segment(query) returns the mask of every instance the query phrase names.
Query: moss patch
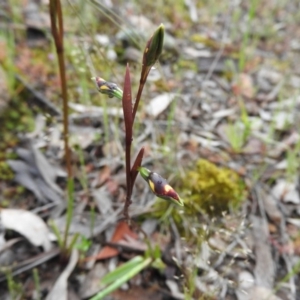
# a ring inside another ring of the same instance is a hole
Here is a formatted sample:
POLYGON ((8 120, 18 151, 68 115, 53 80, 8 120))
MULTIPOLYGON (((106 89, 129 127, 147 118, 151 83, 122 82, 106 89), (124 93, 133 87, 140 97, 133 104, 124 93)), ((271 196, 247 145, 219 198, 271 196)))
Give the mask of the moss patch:
POLYGON ((6 160, 14 157, 14 154, 9 151, 9 150, 17 145, 19 141, 18 134, 31 131, 34 129, 34 120, 32 111, 25 102, 17 99, 13 99, 5 109, 0 117, 0 125, 2 132, 0 140, 0 180, 11 180, 13 177, 13 173, 12 171, 6 162, 6 160))
POLYGON ((0 180, 12 180, 14 176, 13 172, 7 163, 3 161, 0 161, 0 180))
POLYGON ((194 169, 188 171, 182 182, 182 194, 186 195, 185 200, 188 212, 197 211, 203 211, 211 215, 220 215, 222 212, 227 211, 231 208, 237 208, 245 196, 245 190, 243 182, 237 173, 230 169, 218 167, 207 160, 201 159, 197 161, 194 169))
POLYGON ((179 209, 167 201, 159 200, 154 204, 155 211, 152 215, 166 221, 171 217, 177 225, 182 234, 187 238, 191 237, 191 229, 196 230, 198 236, 201 229, 201 216, 203 213, 213 217, 221 216, 225 212, 231 209, 237 209, 246 195, 244 182, 237 173, 230 169, 226 168, 218 167, 214 164, 204 159, 201 159, 196 162, 195 166, 186 173, 185 177, 180 180, 180 184, 176 184, 172 183, 184 201, 184 207, 179 209))

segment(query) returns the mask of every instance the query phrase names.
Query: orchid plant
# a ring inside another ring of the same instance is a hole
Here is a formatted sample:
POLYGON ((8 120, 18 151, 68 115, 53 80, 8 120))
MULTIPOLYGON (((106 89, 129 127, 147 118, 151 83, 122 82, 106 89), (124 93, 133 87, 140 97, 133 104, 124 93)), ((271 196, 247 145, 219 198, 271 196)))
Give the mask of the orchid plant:
POLYGON ((148 184, 153 193, 158 197, 172 202, 180 206, 184 206, 183 201, 177 193, 168 183, 166 179, 142 166, 142 161, 144 153, 144 148, 141 148, 132 165, 131 164, 131 149, 133 137, 133 126, 136 114, 141 97, 149 72, 158 59, 162 52, 164 36, 164 25, 161 23, 147 43, 143 54, 142 67, 139 86, 135 101, 133 106, 132 98, 131 83, 129 66, 127 63, 124 81, 124 86, 123 90, 119 88, 117 84, 107 81, 100 77, 96 77, 92 78, 95 82, 99 92, 110 97, 115 97, 122 100, 122 104, 125 124, 125 154, 126 176, 127 191, 123 213, 126 219, 129 219, 128 209, 131 203, 131 199, 133 187, 138 174, 139 173, 148 184))

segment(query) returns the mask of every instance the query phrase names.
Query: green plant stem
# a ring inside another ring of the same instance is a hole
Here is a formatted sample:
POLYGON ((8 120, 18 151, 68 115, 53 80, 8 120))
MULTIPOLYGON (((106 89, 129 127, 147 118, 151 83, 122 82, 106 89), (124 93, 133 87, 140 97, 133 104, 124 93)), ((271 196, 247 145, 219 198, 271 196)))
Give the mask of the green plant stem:
POLYGON ((63 248, 66 252, 68 252, 67 247, 68 249, 67 241, 68 243, 68 235, 72 219, 73 215, 73 210, 74 200, 73 196, 74 188, 74 181, 72 178, 68 178, 67 190, 68 194, 67 206, 66 221, 66 225, 64 233, 63 248))
MULTIPOLYGON (((283 284, 287 282, 294 276, 298 274, 299 274, 300 268, 300 261, 298 261, 292 268, 282 279, 278 284, 274 287, 273 292, 272 294, 276 294, 282 286, 283 284)), ((271 292, 270 295, 271 297, 271 292)))
POLYGON ((35 299, 38 300, 42 299, 40 297, 41 286, 40 288, 40 281, 38 272, 37 268, 34 268, 33 271, 33 276, 34 280, 35 288, 37 295, 35 299))
POLYGON ((55 235, 57 239, 58 246, 62 249, 63 247, 63 243, 61 235, 57 226, 53 221, 53 219, 52 221, 51 219, 49 224, 55 235))
POLYGON ((140 82, 139 88, 138 91, 134 105, 133 110, 133 125, 134 123, 134 122, 138 106, 141 96, 145 83, 144 81, 144 83, 140 82))

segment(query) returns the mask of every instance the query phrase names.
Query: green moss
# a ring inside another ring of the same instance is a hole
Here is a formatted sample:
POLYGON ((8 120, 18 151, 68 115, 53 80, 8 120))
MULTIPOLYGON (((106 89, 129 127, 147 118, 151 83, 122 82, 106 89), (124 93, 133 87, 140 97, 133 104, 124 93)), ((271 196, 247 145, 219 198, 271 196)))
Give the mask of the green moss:
POLYGON ((7 163, 3 161, 0 161, 0 180, 9 180, 13 179, 14 175, 13 171, 11 169, 7 163))
MULTIPOLYGON (((31 132, 34 128, 34 120, 32 111, 25 102, 17 98, 10 101, 8 106, 5 109, 0 117, 0 126, 3 134, 0 143, 0 152, 5 152, 8 147, 13 147, 17 144, 18 140, 17 135, 21 132, 31 132)), ((0 156, 1 159, 1 153, 0 156)))
POLYGON ((22 132, 26 132, 34 130, 34 123, 33 114, 31 110, 25 102, 17 99, 13 99, 5 109, 3 113, 0 117, 0 125, 2 132, 0 143, 0 180, 11 180, 14 178, 14 174, 9 166, 6 161, 8 159, 14 159, 16 155, 12 152, 8 151, 8 149, 15 147, 19 141, 18 134, 22 132))
POLYGON ((183 191, 181 193, 186 195, 185 199, 189 212, 196 211, 203 211, 211 215, 220 215, 225 211, 227 211, 231 208, 237 208, 245 196, 245 190, 243 182, 237 173, 232 170, 225 168, 220 168, 206 160, 202 159, 198 160, 194 169, 188 172, 182 182, 182 187, 183 191))
POLYGON ((16 132, 23 131, 19 128, 26 130, 27 131, 32 131, 34 128, 34 122, 33 113, 31 108, 29 108, 27 103, 20 99, 14 99, 10 101, 9 105, 6 109, 6 110, 3 114, 3 118, 0 120, 3 125, 4 129, 8 129, 9 130, 11 125, 15 125, 14 126, 13 130, 16 132))
POLYGON ((200 159, 196 163, 194 168, 190 169, 177 185, 172 183, 184 201, 184 207, 180 209, 163 200, 155 202, 155 209, 154 216, 168 221, 170 215, 186 238, 191 237, 191 228, 194 228, 198 233, 201 227, 200 220, 201 214, 205 213, 212 217, 222 215, 222 213, 239 207, 239 205, 245 197, 245 188, 242 180, 237 173, 230 169, 218 167, 214 164, 204 159, 200 159))

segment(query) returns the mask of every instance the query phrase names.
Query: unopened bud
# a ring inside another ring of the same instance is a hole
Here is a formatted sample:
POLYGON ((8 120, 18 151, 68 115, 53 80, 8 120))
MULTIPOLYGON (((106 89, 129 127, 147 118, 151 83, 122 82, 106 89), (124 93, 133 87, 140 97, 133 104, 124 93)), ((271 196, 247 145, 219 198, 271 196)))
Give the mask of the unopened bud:
POLYGON ((147 169, 141 166, 138 170, 143 178, 147 182, 149 186, 152 191, 156 196, 165 200, 169 200, 176 204, 180 206, 184 206, 183 200, 180 197, 174 189, 168 184, 167 180, 162 177, 158 174, 147 169))
POLYGON ((144 66, 151 66, 155 64, 162 52, 163 47, 164 35, 164 26, 162 23, 156 30, 148 41, 145 48, 143 58, 143 62, 144 66))
POLYGON ((97 88, 100 93, 105 94, 109 96, 109 98, 115 97, 119 99, 122 99, 123 95, 123 91, 119 88, 117 84, 110 82, 105 81, 103 78, 99 77, 93 77, 92 80, 94 80, 96 84, 97 88))

